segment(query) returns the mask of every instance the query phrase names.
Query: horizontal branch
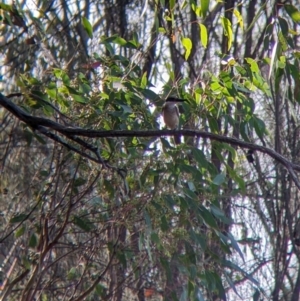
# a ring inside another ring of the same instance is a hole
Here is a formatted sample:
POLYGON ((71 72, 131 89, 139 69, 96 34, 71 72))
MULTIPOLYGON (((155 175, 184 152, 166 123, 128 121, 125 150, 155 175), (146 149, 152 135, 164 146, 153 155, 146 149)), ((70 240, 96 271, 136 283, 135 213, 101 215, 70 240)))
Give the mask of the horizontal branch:
POLYGON ((183 136, 196 137, 204 138, 237 146, 241 148, 250 149, 254 151, 258 151, 268 155, 285 166, 290 173, 298 188, 300 189, 300 184, 293 170, 300 171, 300 165, 293 163, 272 149, 234 138, 211 133, 205 131, 191 130, 186 129, 184 130, 97 130, 85 129, 77 127, 67 127, 46 118, 33 116, 29 114, 16 105, 0 93, 0 104, 18 118, 34 129, 38 130, 41 126, 58 132, 68 138, 74 140, 74 136, 79 136, 91 138, 125 137, 154 137, 173 136, 175 132, 183 136))

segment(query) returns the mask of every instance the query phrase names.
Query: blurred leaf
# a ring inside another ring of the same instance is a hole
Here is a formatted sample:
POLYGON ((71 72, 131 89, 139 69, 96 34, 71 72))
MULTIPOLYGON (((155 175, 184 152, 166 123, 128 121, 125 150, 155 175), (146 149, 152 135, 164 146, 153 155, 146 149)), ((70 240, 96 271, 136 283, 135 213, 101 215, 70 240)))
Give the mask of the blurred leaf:
POLYGON ((27 128, 25 128, 23 132, 24 137, 27 143, 27 146, 30 146, 32 142, 34 135, 32 131, 31 131, 27 128))
POLYGON ((152 225, 150 216, 147 210, 144 210, 144 218, 148 229, 152 229, 152 225))
POLYGON ((289 4, 285 4, 284 7, 286 11, 291 18, 295 23, 300 23, 300 13, 298 9, 294 6, 289 4))
POLYGON ((268 79, 270 79, 273 73, 273 71, 275 67, 275 62, 277 57, 278 51, 278 41, 275 41, 274 45, 273 43, 273 48, 272 50, 270 63, 268 79))
POLYGON ((258 72, 260 72, 259 69, 257 62, 255 60, 251 58, 245 58, 245 60, 250 66, 252 72, 260 73, 258 72))
POLYGON ((194 243, 195 243, 201 247, 203 251, 206 249, 206 237, 205 237, 191 229, 189 232, 190 237, 194 243))
POLYGON ((95 227, 92 222, 88 219, 86 218, 82 218, 78 216, 74 216, 73 219, 73 223, 80 228, 86 232, 89 232, 95 228, 95 227))
POLYGON ((186 61, 189 57, 192 49, 192 41, 188 38, 183 38, 182 37, 181 42, 186 51, 185 52, 185 59, 186 61))
POLYGON ((77 278, 77 269, 74 267, 72 267, 69 271, 67 275, 67 279, 69 280, 73 280, 77 278))
POLYGON ((11 5, 8 5, 4 3, 0 3, 0 9, 2 9, 8 12, 12 11, 13 9, 11 5))
POLYGON ((36 133, 33 133, 33 135, 39 143, 44 144, 42 145, 46 145, 46 141, 45 141, 43 137, 42 139, 42 136, 36 133))
POLYGON ((151 235, 151 241, 157 244, 160 244, 160 240, 158 234, 156 232, 152 232, 151 235))
POLYGON ((219 208, 214 205, 212 205, 211 204, 210 209, 213 215, 223 222, 224 223, 229 225, 233 222, 232 221, 230 218, 226 217, 225 213, 219 208))
POLYGON ((88 102, 87 98, 86 98, 83 96, 75 94, 71 94, 72 97, 74 101, 75 101, 82 104, 87 104, 88 102))
POLYGON ((278 17, 279 24, 283 35, 286 36, 287 36, 289 32, 289 28, 288 24, 286 20, 280 17, 278 17))
POLYGON ((37 245, 38 241, 37 237, 35 233, 32 233, 32 235, 30 237, 28 245, 30 248, 35 248, 37 245))
POLYGON ((165 215, 164 214, 161 218, 161 220, 160 227, 163 232, 164 232, 168 231, 169 227, 169 224, 165 215))
POLYGON ((200 27, 200 39, 203 46, 205 49, 207 46, 208 40, 208 36, 207 29, 205 25, 200 23, 199 25, 200 27))
POLYGON ((186 241, 184 242, 185 246, 185 253, 186 257, 188 260, 188 264, 196 264, 196 256, 193 246, 188 242, 186 241))
POLYGON ((169 262, 168 260, 162 257, 160 257, 160 261, 163 268, 165 269, 166 273, 167 279, 171 280, 172 279, 172 275, 169 262))
POLYGON ((233 250, 236 250, 242 259, 245 264, 245 261, 244 256, 237 242, 234 238, 230 232, 229 233, 228 231, 227 236, 230 240, 233 248, 235 249, 233 250))
POLYGON ((259 286, 259 282, 256 280, 249 274, 244 270, 237 265, 232 262, 227 260, 223 260, 222 262, 224 266, 226 266, 233 269, 234 270, 241 272, 244 276, 257 286, 259 286))
POLYGON ((62 80, 65 85, 69 85, 70 83, 70 79, 69 77, 64 70, 56 68, 54 68, 53 71, 54 76, 57 78, 62 80))
POLYGON ((232 45, 233 37, 232 27, 231 24, 230 20, 224 17, 221 17, 221 23, 223 27, 224 31, 224 35, 227 36, 228 40, 228 51, 229 51, 232 45))
POLYGON ((264 134, 266 133, 266 127, 264 122, 259 118, 255 116, 252 116, 251 122, 252 120, 253 124, 253 125, 257 135, 262 139, 264 134))
POLYGON ((24 225, 23 226, 16 230, 15 235, 14 233, 15 237, 16 238, 20 237, 25 233, 26 227, 24 225))
MULTIPOLYGON (((188 300, 188 295, 189 295, 187 290, 186 287, 183 287, 179 300, 180 301, 184 301, 188 300)), ((190 280, 188 283, 189 284, 191 284, 190 280)))
POLYGON ((106 288, 101 284, 97 284, 95 288, 95 290, 97 294, 98 295, 103 297, 105 296, 106 288))
POLYGON ((184 172, 192 174, 196 180, 201 181, 202 179, 202 175, 199 170, 199 169, 193 166, 185 164, 181 164, 178 166, 182 173, 183 172, 184 172))
POLYGON ((92 38, 93 36, 93 29, 91 24, 87 18, 85 17, 83 17, 82 20, 83 27, 84 27, 89 37, 92 38))
POLYGON ((223 173, 218 174, 215 178, 214 178, 212 182, 214 183, 212 184, 218 185, 218 186, 224 183, 226 179, 226 175, 223 173))
POLYGON ((28 215, 24 214, 18 214, 11 218, 9 222, 12 223, 17 223, 25 221, 28 217, 28 215))
POLYGON ((257 289, 255 289, 255 293, 253 295, 253 301, 259 301, 260 299, 260 291, 257 289))
POLYGON ((205 18, 209 8, 210 0, 201 0, 201 7, 202 17, 205 18))
POLYGON ((73 182, 74 187, 78 187, 84 185, 87 181, 87 179, 81 178, 76 178, 73 182))
POLYGON ((243 18, 239 11, 236 9, 234 9, 233 12, 235 16, 237 19, 237 21, 242 30, 244 30, 244 25, 243 18))
POLYGON ((213 215, 203 206, 201 206, 200 209, 200 214, 204 221, 206 225, 212 228, 217 229, 218 227, 215 219, 213 215))
POLYGON ((143 89, 141 92, 144 96, 150 100, 155 101, 156 101, 160 98, 159 97, 156 93, 151 90, 147 89, 143 89))
POLYGON ((147 74, 145 71, 144 73, 141 80, 141 88, 144 88, 142 89, 146 88, 147 84, 147 74))
POLYGON ((239 295, 234 283, 226 271, 224 274, 227 281, 230 287, 231 287, 238 297, 242 299, 243 298, 239 295))
POLYGON ((125 268, 127 267, 127 262, 125 254, 123 250, 119 250, 116 252, 116 256, 119 261, 120 265, 121 263, 124 269, 125 268))
POLYGON ((201 11, 201 7, 196 5, 196 3, 192 2, 191 1, 191 6, 193 11, 194 11, 198 18, 199 16, 200 18, 201 11))
POLYGON ((200 150, 197 148, 193 148, 192 151, 194 159, 197 161, 199 167, 202 168, 206 169, 208 164, 208 162, 202 150, 200 150))
POLYGON ((222 146, 222 148, 228 150, 230 153, 232 157, 232 160, 235 162, 237 158, 237 154, 235 149, 230 145, 226 143, 223 143, 222 146))
POLYGON ((173 198, 172 195, 165 195, 164 194, 163 199, 165 203, 170 209, 174 210, 174 205, 175 207, 176 203, 173 198))

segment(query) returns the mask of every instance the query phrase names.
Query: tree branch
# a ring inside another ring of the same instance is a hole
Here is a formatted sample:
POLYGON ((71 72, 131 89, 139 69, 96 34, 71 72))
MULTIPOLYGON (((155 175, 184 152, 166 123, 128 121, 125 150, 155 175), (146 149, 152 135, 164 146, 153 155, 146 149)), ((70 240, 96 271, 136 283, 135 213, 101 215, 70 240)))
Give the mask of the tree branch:
MULTIPOLYGON (((240 148, 249 149, 263 153, 268 155, 283 165, 287 169, 295 184, 300 190, 300 183, 294 171, 300 171, 300 165, 293 163, 272 149, 259 145, 243 141, 238 139, 202 131, 194 130, 108 130, 110 131, 84 129, 77 127, 67 127, 46 118, 33 116, 29 114, 16 105, 0 93, 0 104, 6 109, 19 119, 34 129, 39 131, 43 134, 66 146, 66 143, 62 143, 62 140, 55 136, 48 130, 52 130, 58 132, 62 135, 78 143, 83 146, 85 142, 76 136, 95 138, 120 137, 154 137, 173 136, 174 132, 183 136, 198 137, 204 138, 232 145, 239 146, 240 148), (50 129, 45 131, 45 128, 50 129)), ((87 143, 84 146, 93 152, 97 152, 96 148, 87 143)), ((102 164, 104 163, 97 153, 98 160, 93 159, 93 161, 97 161, 102 164)), ((70 150, 73 147, 69 145, 70 150)), ((73 149, 75 151, 74 146, 73 149)))

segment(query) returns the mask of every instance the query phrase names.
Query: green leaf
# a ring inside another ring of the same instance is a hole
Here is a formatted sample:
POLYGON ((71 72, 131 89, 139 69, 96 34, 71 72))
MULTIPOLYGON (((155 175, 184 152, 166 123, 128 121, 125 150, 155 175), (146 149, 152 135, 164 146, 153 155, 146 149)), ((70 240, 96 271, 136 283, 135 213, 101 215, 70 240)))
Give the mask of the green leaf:
POLYGON ((158 30, 158 32, 162 34, 166 34, 166 32, 165 28, 161 27, 159 27, 158 30))
POLYGON ((152 229, 152 225, 150 216, 147 210, 144 210, 144 218, 148 229, 152 229))
POLYGON ((157 244, 160 244, 160 240, 158 234, 156 232, 152 232, 151 235, 151 241, 157 244))
POLYGON ((284 7, 286 11, 291 18, 295 23, 300 23, 300 13, 298 9, 294 6, 289 4, 285 4, 287 5, 284 5, 284 7))
POLYGON ((85 17, 83 17, 82 20, 83 27, 84 27, 89 37, 92 38, 93 36, 93 29, 91 24, 87 18, 85 17))
POLYGON ((95 228, 95 227, 92 223, 91 221, 86 218, 82 218, 77 216, 74 216, 73 219, 73 223, 80 228, 86 232, 90 232, 91 230, 95 228))
POLYGON ((236 9, 234 9, 233 12, 235 16, 237 19, 237 21, 242 30, 244 30, 244 25, 243 18, 239 11, 236 9))
POLYGON ((240 272, 248 279, 252 282, 257 286, 259 286, 259 282, 256 280, 249 274, 244 270, 237 265, 232 262, 227 260, 223 260, 222 263, 223 265, 240 272))
POLYGON ((192 239, 194 243, 198 244, 202 249, 203 250, 205 250, 206 246, 206 238, 201 235, 193 230, 192 228, 189 232, 189 235, 191 239, 192 239))
POLYGON ((241 257, 244 263, 245 263, 245 261, 244 256, 238 244, 234 238, 231 233, 228 232, 227 235, 228 238, 230 239, 232 247, 235 249, 233 250, 236 250, 241 257))
POLYGON ((250 58, 245 58, 245 60, 250 66, 251 71, 254 72, 259 73, 259 68, 257 63, 254 59, 250 58))
POLYGON ((199 169, 193 166, 186 164, 180 164, 179 167, 181 172, 184 172, 192 174, 194 177, 196 179, 200 181, 202 180, 202 175, 199 170, 199 169))
POLYGON ((11 218, 9 222, 12 223, 17 223, 25 221, 28 217, 28 215, 26 214, 18 214, 11 218))
POLYGON ((25 128, 23 132, 24 137, 27 143, 27 146, 30 146, 33 139, 33 135, 34 136, 32 131, 31 131, 26 128, 25 128))
POLYGON ((124 38, 117 36, 116 36, 112 42, 115 44, 122 45, 120 46, 124 46, 128 43, 127 42, 124 38))
POLYGON ((127 262, 125 254, 123 251, 124 250, 119 250, 116 252, 116 256, 120 264, 121 263, 125 269, 127 266, 127 262))
POLYGON ((161 221, 160 226, 162 231, 165 232, 169 230, 169 224, 165 215, 164 214, 161 218, 161 221))
POLYGON ((242 299, 242 298, 238 293, 238 292, 234 283, 230 277, 227 273, 226 271, 224 274, 227 281, 229 285, 240 299, 242 299))
POLYGON ((256 289, 254 294, 253 295, 253 301, 259 301, 260 299, 260 291, 257 289, 256 289))
POLYGON ((269 71, 268 79, 270 79, 273 73, 275 66, 275 61, 278 55, 279 49, 279 45, 278 41, 274 41, 276 42, 274 43, 271 55, 271 57, 269 71))
POLYGON ((141 92, 143 95, 144 96, 150 100, 155 101, 156 101, 160 98, 159 97, 156 93, 149 89, 143 89, 141 92))
POLYGON ((160 261, 162 266, 165 270, 166 271, 167 279, 170 279, 168 280, 172 279, 172 272, 171 274, 170 264, 168 260, 162 257, 160 257, 160 261))
POLYGON ((34 137, 36 138, 38 142, 44 145, 46 144, 46 141, 39 135, 35 133, 33 133, 34 137))
POLYGON ((196 194, 191 190, 187 188, 183 188, 184 195, 188 198, 189 198, 188 203, 189 201, 188 205, 191 207, 189 208, 196 209, 194 208, 193 207, 197 206, 195 202, 191 202, 194 201, 198 201, 198 198, 196 194))
POLYGON ((13 10, 11 5, 3 4, 5 3, 0 3, 0 9, 4 9, 2 10, 9 12, 13 10))
POLYGON ((230 218, 226 217, 224 212, 219 208, 214 205, 212 205, 211 204, 210 209, 213 215, 224 223, 229 225, 233 222, 232 221, 230 218))
POLYGON ((186 241, 185 242, 185 254, 189 264, 191 263, 195 265, 196 263, 196 255, 194 249, 190 243, 186 241))
POLYGON ((75 94, 71 94, 72 97, 74 101, 75 101, 79 103, 85 104, 89 101, 83 96, 75 94))
POLYGON ((286 36, 287 36, 289 32, 289 28, 288 24, 286 20, 280 17, 278 17, 279 24, 283 35, 286 36))
POLYGON ((145 89, 147 86, 147 72, 144 72, 144 73, 141 80, 141 88, 145 89))
POLYGON ((208 0, 201 0, 201 8, 202 16, 204 19, 208 11, 209 7, 209 5, 210 1, 208 0))
POLYGON ((165 203, 170 209, 174 210, 174 205, 175 207, 176 203, 171 195, 166 195, 162 197, 164 198, 163 199, 165 203))
POLYGON ((218 229, 218 227, 215 218, 204 206, 200 206, 200 211, 199 213, 203 219, 206 225, 212 228, 217 229, 218 229))
POLYGON ((72 267, 69 271, 67 275, 67 279, 69 280, 73 280, 76 279, 77 273, 77 269, 74 267, 72 267))
POLYGON ((15 235, 15 238, 21 237, 25 232, 26 228, 27 227, 23 226, 18 229, 17 230, 14 235, 15 235))
POLYGON ((37 245, 38 241, 37 237, 35 233, 33 233, 30 238, 29 240, 29 244, 28 244, 30 248, 35 248, 37 245))
POLYGON ((188 38, 182 38, 181 40, 182 44, 186 51, 185 54, 185 60, 187 60, 190 55, 192 48, 192 41, 188 38))
POLYGON ((87 181, 86 179, 82 178, 76 178, 73 183, 74 187, 78 187, 84 185, 87 181))
POLYGON ((222 144, 222 148, 227 150, 231 153, 232 159, 235 163, 237 156, 236 150, 230 145, 225 143, 224 143, 222 144))
POLYGON ((221 18, 221 23, 224 29, 224 35, 228 37, 228 51, 229 51, 232 45, 233 37, 232 26, 230 20, 224 17, 221 18))
POLYGON ((253 126, 257 135, 258 135, 258 137, 262 139, 264 134, 266 133, 266 127, 264 122, 259 118, 255 116, 252 117, 253 126))
POLYGON ((214 183, 212 184, 218 185, 218 186, 224 183, 226 179, 226 175, 223 173, 218 174, 215 178, 214 178, 212 182, 214 183))
POLYGON ((202 150, 196 149, 198 148, 193 148, 192 151, 194 159, 197 161, 199 167, 201 168, 201 167, 205 169, 207 168, 208 162, 202 150))
POLYGON ((70 79, 68 75, 67 75, 65 71, 57 68, 54 68, 53 71, 54 76, 57 78, 62 80, 65 85, 69 85, 70 83, 70 79))
POLYGON ((100 296, 105 297, 105 293, 106 289, 103 285, 99 284, 97 284, 95 288, 96 294, 100 296))
POLYGON ((227 169, 230 177, 237 183, 239 188, 242 191, 240 192, 245 192, 246 190, 246 185, 244 179, 238 175, 237 174, 235 169, 231 169, 228 165, 227 169))
POLYGON ((203 46, 205 49, 207 46, 208 40, 208 36, 207 29, 205 25, 200 23, 199 25, 200 27, 200 39, 203 46))

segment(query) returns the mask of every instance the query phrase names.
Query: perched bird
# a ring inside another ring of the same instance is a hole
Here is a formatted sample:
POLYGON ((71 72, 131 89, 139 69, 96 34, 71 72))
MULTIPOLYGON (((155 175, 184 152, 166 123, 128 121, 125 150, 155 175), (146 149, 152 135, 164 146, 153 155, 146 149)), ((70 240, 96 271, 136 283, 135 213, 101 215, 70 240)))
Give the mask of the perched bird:
MULTIPOLYGON (((179 110, 177 104, 181 103, 185 100, 171 97, 170 97, 168 98, 167 98, 165 103, 162 108, 163 117, 164 121, 167 127, 173 130, 177 128, 178 128, 179 122, 179 110)), ((181 139, 180 135, 174 135, 174 140, 176 144, 180 144, 181 143, 181 139)))

